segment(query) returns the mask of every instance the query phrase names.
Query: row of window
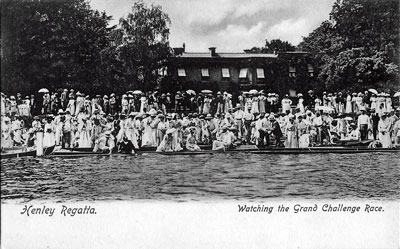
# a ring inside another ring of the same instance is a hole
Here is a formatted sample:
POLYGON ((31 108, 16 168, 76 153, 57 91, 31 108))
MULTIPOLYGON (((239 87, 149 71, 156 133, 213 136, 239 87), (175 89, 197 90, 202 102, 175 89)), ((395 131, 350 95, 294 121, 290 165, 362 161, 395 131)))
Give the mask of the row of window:
MULTIPOLYGON (((239 78, 241 78, 242 79, 247 78, 248 68, 242 68, 241 70, 240 68, 239 78)), ((256 70, 258 79, 264 79, 265 77, 264 73, 264 69, 260 68, 257 68, 256 70)), ((225 78, 230 78, 230 73, 229 68, 222 68, 222 77, 225 78)), ((208 77, 210 77, 209 69, 207 68, 202 68, 201 71, 201 76, 205 78, 208 77)), ((186 72, 184 68, 178 68, 178 76, 181 77, 186 77, 186 72)))
MULTIPOLYGON (((243 79, 247 78, 248 74, 248 68, 241 68, 239 74, 239 79, 243 79)), ((256 73, 257 79, 264 79, 265 77, 263 68, 256 68, 256 73)), ((201 76, 204 78, 210 77, 209 69, 207 68, 201 68, 201 76)), ((230 78, 230 73, 229 68, 222 68, 222 77, 225 78, 230 78)), ((295 77, 296 75, 296 68, 294 67, 289 67, 289 77, 295 77)), ((178 76, 181 77, 186 77, 186 70, 183 68, 178 68, 178 76)), ((314 75, 314 71, 312 66, 308 64, 308 70, 309 76, 313 77, 314 75)))

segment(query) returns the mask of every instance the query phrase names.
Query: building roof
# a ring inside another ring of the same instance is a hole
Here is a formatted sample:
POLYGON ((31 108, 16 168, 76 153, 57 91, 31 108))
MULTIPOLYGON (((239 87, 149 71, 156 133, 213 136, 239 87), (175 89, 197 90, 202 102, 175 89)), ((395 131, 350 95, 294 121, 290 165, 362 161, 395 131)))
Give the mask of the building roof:
POLYGON ((214 56, 210 56, 212 55, 208 52, 184 52, 181 54, 176 56, 176 57, 185 58, 277 58, 279 54, 271 54, 259 53, 255 54, 251 53, 243 53, 245 52, 239 53, 216 53, 216 55, 214 56))

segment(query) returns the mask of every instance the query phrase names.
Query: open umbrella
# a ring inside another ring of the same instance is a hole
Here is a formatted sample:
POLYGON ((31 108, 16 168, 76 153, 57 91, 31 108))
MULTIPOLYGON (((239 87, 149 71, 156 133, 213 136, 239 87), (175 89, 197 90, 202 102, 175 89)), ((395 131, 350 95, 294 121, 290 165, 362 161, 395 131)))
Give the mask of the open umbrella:
POLYGON ((40 89, 38 92, 41 93, 49 93, 49 90, 45 88, 40 89))
POLYGON ((202 90, 201 93, 209 94, 213 92, 210 90, 202 90))
POLYGON ((400 97, 400 92, 396 92, 393 96, 394 97, 400 97))
POLYGON ((142 94, 142 91, 138 90, 136 90, 131 93, 135 94, 142 94))
POLYGON ((350 117, 345 117, 344 120, 351 121, 352 121, 354 120, 350 117))
POLYGON ((333 108, 326 106, 319 106, 314 109, 319 110, 321 110, 325 112, 326 110, 326 112, 330 112, 334 110, 333 108))
POLYGON ((368 91, 375 94, 378 94, 378 91, 374 89, 369 89, 368 91))
POLYGON ((248 92, 251 94, 256 94, 259 92, 257 90, 253 89, 248 92))
POLYGON ((187 94, 192 95, 196 95, 196 92, 194 90, 190 90, 190 89, 186 91, 187 94))

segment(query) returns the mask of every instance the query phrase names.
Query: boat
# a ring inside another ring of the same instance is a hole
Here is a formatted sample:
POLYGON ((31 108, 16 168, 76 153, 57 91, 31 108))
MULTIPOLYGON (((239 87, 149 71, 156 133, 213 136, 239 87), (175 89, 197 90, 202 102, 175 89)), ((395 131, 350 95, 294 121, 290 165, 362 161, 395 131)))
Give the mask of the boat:
POLYGON ((158 154, 167 155, 199 155, 206 154, 229 153, 235 153, 239 152, 257 154, 307 154, 330 153, 344 154, 361 153, 371 153, 376 152, 387 153, 391 153, 395 152, 400 153, 400 148, 370 148, 363 146, 352 147, 336 146, 319 147, 297 148, 259 148, 254 145, 242 145, 230 150, 224 151, 214 151, 210 150, 194 151, 188 151, 166 152, 153 152, 158 154))
MULTIPOLYGON (((37 156, 37 152, 36 148, 30 148, 32 149, 23 150, 25 149, 11 150, 5 150, 8 152, 4 153, 1 153, 1 159, 15 158, 32 156, 33 157, 37 156)), ((43 157, 52 153, 55 147, 55 145, 47 147, 45 147, 43 149, 43 157)))
POLYGON ((65 157, 71 157, 90 156, 97 156, 102 155, 102 156, 106 155, 110 155, 111 154, 107 151, 101 152, 93 152, 93 148, 90 149, 92 150, 87 150, 87 148, 83 148, 86 150, 80 150, 66 149, 62 149, 55 151, 53 151, 50 155, 50 156, 65 157))

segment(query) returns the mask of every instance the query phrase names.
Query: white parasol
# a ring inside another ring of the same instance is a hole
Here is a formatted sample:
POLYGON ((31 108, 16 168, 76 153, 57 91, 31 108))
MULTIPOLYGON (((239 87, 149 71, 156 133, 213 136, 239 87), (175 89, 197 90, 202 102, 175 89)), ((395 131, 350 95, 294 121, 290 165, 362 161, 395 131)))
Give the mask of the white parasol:
POLYGON ((139 90, 136 90, 131 93, 135 94, 142 94, 143 92, 139 90))
POLYGON ((251 94, 256 94, 259 92, 257 90, 253 89, 248 92, 251 94))
POLYGON ((196 95, 196 92, 194 90, 190 90, 190 89, 186 91, 187 94, 192 95, 196 95))
POLYGON ((40 89, 38 92, 41 93, 49 93, 49 90, 45 88, 40 89))
POLYGON ((400 97, 400 92, 396 92, 393 96, 394 97, 400 97))
POLYGON ((350 117, 345 117, 344 120, 351 121, 352 121, 354 120, 350 117))
POLYGON ((378 91, 374 89, 369 89, 368 91, 375 94, 378 94, 378 91))
POLYGON ((201 93, 204 93, 209 94, 213 92, 210 90, 202 90, 201 93))

